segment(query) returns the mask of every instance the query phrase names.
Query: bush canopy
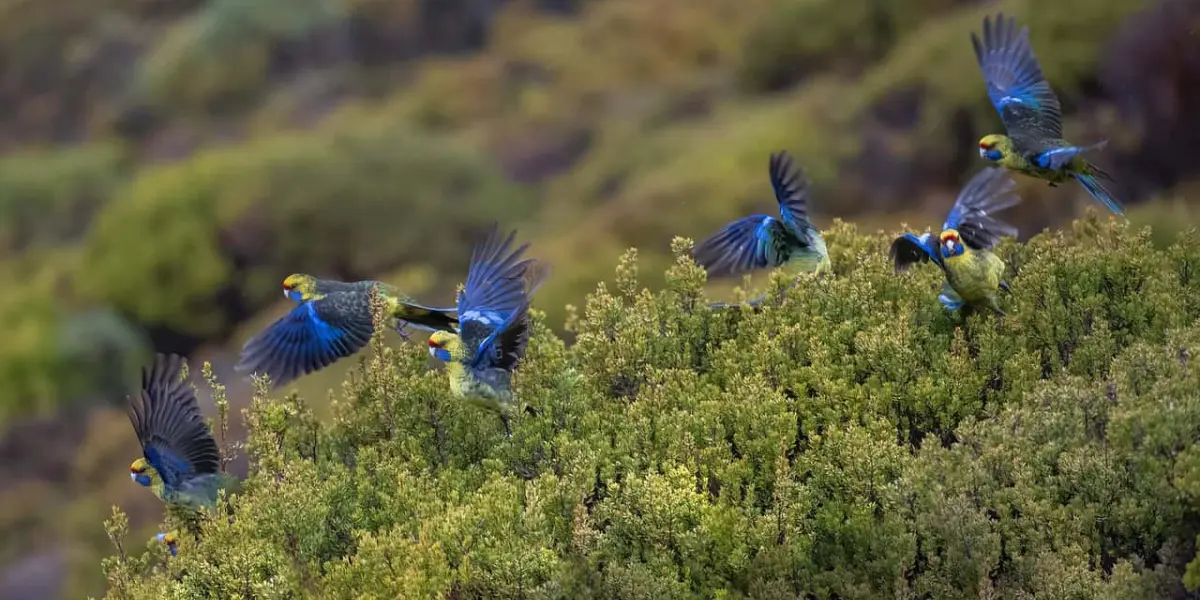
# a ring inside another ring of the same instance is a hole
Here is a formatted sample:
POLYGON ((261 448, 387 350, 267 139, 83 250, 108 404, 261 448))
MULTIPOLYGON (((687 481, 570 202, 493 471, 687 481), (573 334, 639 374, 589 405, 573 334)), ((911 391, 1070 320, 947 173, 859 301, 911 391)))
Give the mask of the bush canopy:
POLYGON ((154 541, 126 540, 120 511, 107 526, 122 552, 104 561, 112 598, 539 598, 755 598, 1183 598, 1200 580, 1195 541, 1200 530, 1200 371, 1190 363, 1200 344, 1200 238, 1190 231, 1165 248, 1150 244, 1150 233, 1091 214, 1068 231, 1049 232, 998 249, 1012 271, 1005 317, 946 314, 935 298, 941 275, 932 265, 895 276, 885 254, 891 235, 862 233, 839 221, 826 233, 836 273, 792 282, 772 275, 762 309, 715 310, 706 305, 704 272, 688 258, 689 240, 675 239, 675 261, 660 291, 640 288, 634 250, 621 259, 613 283, 600 283, 581 311, 568 310, 569 345, 553 334, 539 313, 529 354, 516 375, 516 394, 541 413, 519 416, 508 441, 496 416, 452 399, 442 372, 430 369, 423 347, 388 348, 377 342, 334 398, 330 422, 320 422, 300 397, 268 398, 261 388, 245 414, 250 475, 202 525, 198 539, 184 535, 176 559, 154 541))

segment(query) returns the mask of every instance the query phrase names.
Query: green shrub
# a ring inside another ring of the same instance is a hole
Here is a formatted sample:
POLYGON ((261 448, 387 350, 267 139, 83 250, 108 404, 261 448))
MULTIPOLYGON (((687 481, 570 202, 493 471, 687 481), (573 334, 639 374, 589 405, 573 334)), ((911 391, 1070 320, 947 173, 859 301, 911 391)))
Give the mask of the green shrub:
POLYGON ((36 246, 47 247, 70 242, 81 236, 92 216, 109 201, 126 177, 124 154, 120 147, 112 144, 98 144, 54 152, 29 152, 9 155, 0 160, 0 255, 24 251, 36 246))
POLYGON ((0 262, 0 276, 17 283, 0 296, 0 321, 6 324, 4 344, 0 344, 0 379, 6 383, 0 387, 0 433, 16 418, 33 414, 50 415, 67 403, 82 400, 119 400, 134 382, 130 375, 147 358, 145 342, 137 329, 120 317, 105 310, 78 310, 59 294, 74 258, 70 253, 54 254, 30 254, 27 258, 0 262))
POLYGON ((788 282, 772 276, 764 309, 716 312, 705 305, 703 272, 686 256, 691 242, 678 239, 662 291, 640 288, 634 255, 623 258, 613 284, 602 283, 569 325, 578 340, 570 348, 553 335, 538 312, 533 342, 516 382, 519 397, 542 413, 521 417, 508 441, 494 416, 451 399, 442 373, 428 370, 423 348, 376 345, 338 395, 331 424, 318 423, 300 397, 272 400, 258 394, 246 414, 253 467, 243 494, 228 501, 235 518, 208 520, 199 542, 185 538, 178 558, 162 563, 163 551, 107 561, 113 598, 208 597, 277 598, 793 598, 968 597, 1123 598, 1177 596, 1200 529, 1200 466, 1194 443, 1200 424, 1200 372, 1190 362, 1200 345, 1199 240, 1190 232, 1164 251, 1152 248, 1148 233, 1091 217, 1069 230, 1000 249, 1014 271, 1007 317, 946 315, 935 299, 939 275, 932 267, 897 277, 886 260, 887 238, 840 225, 828 233, 837 274, 803 279, 781 299, 788 282))

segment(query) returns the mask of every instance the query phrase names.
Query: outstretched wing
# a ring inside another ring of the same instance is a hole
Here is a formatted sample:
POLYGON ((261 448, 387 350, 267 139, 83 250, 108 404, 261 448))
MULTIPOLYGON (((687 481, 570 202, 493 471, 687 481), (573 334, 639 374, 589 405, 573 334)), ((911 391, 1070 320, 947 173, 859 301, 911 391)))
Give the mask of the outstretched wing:
MULTIPOLYGON (((1027 27, 1018 27, 1016 19, 996 14, 995 20, 986 16, 983 25, 983 40, 972 33, 972 41, 977 59, 987 86, 989 98, 998 111, 1011 138, 1024 145, 1041 140, 1062 138, 1062 116, 1060 102, 1044 77, 1029 40, 1027 27)), ((1022 151, 1035 151, 1040 147, 1018 148, 1022 151)))
POLYGON ((927 232, 918 237, 911 233, 905 233, 895 239, 889 248, 889 257, 893 264, 895 272, 899 273, 907 270, 915 264, 931 261, 943 268, 941 257, 936 247, 936 240, 932 233, 927 232))
POLYGON ((802 171, 795 167, 792 157, 784 150, 771 155, 769 165, 769 175, 783 221, 797 238, 803 239, 804 234, 811 226, 808 214, 809 181, 802 171))
POLYGON ((704 267, 710 277, 722 277, 740 274, 757 269, 777 267, 785 263, 790 256, 790 242, 796 238, 782 221, 766 215, 753 215, 731 222, 694 248, 693 256, 697 263, 704 267))
POLYGON ((960 193, 942 228, 957 230, 963 242, 973 249, 991 249, 1003 236, 1016 236, 1018 231, 1015 227, 999 220, 994 216, 997 212, 1014 206, 1020 202, 1020 198, 1015 191, 1015 183, 1002 168, 987 167, 975 175, 964 187, 960 193))
MULTIPOLYGON (((486 324, 494 328, 504 322, 526 300, 527 284, 524 272, 535 262, 530 259, 521 260, 528 244, 512 249, 516 231, 511 231, 506 238, 501 238, 498 226, 493 226, 487 238, 473 250, 467 278, 463 290, 458 299, 458 316, 463 333, 467 333, 467 321, 486 324)), ((464 334, 464 342, 469 340, 464 334)))
POLYGON ((283 386, 299 377, 323 368, 342 358, 352 355, 368 344, 374 331, 369 294, 349 291, 333 293, 298 305, 244 345, 239 362, 235 368, 240 371, 269 375, 272 386, 283 386))
POLYGON ((189 481, 217 473, 220 467, 220 453, 201 412, 194 392, 190 386, 180 378, 183 359, 176 355, 157 354, 152 367, 143 369, 141 390, 138 395, 129 397, 128 413, 146 459, 158 472, 167 489, 176 490, 186 486, 189 481))
POLYGON ((478 345, 470 367, 474 370, 480 372, 496 369, 511 372, 523 356, 530 336, 530 325, 528 317, 528 304, 523 304, 499 327, 492 330, 478 345))

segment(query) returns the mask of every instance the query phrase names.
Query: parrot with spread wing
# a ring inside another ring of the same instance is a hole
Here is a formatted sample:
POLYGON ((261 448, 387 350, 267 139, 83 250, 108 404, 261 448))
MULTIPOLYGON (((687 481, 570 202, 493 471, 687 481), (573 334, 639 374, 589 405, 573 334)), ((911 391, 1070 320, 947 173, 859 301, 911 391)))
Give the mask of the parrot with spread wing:
POLYGON ((829 271, 830 261, 822 234, 809 222, 808 201, 810 184, 802 172, 795 168, 791 156, 786 152, 776 152, 769 157, 769 176, 779 208, 781 219, 761 214, 744 217, 728 224, 698 245, 693 252, 693 257, 707 272, 710 277, 724 277, 766 268, 785 267, 798 273, 829 271))
POLYGON ((993 21, 989 16, 984 18, 982 41, 975 33, 971 34, 975 54, 987 87, 988 96, 1000 115, 1008 135, 988 134, 979 141, 979 153, 982 158, 1011 170, 1048 181, 1053 186, 1073 178, 1081 184, 1088 193, 1115 214, 1123 214, 1122 206, 1111 191, 1112 179, 1110 175, 1083 157, 1087 152, 1103 149, 1107 140, 1086 146, 1075 145, 1062 138, 1062 112, 1059 100, 1045 78, 1029 41, 1028 27, 1018 27, 1015 19, 999 13, 993 21))
POLYGON ((548 266, 522 257, 529 244, 512 249, 515 231, 502 239, 498 227, 493 227, 486 239, 474 248, 465 284, 457 299, 459 332, 435 331, 428 340, 429 353, 435 358, 445 363, 451 391, 456 396, 499 413, 507 437, 512 435, 509 421, 514 405, 511 376, 524 355, 530 337, 529 304, 532 296, 549 274, 548 266))
MULTIPOLYGON (((133 481, 150 489, 153 494, 168 504, 191 512, 201 507, 211 508, 215 505, 219 490, 231 487, 237 480, 221 472, 221 457, 219 449, 200 410, 194 391, 181 377, 183 359, 176 355, 157 354, 152 367, 143 369, 141 390, 137 395, 128 397, 128 414, 142 449, 142 456, 133 461, 130 467, 130 476, 133 481)), ((166 544, 175 555, 177 532, 160 533, 158 539, 166 544)))
POLYGON ((392 326, 403 335, 405 326, 428 331, 453 331, 457 329, 458 319, 452 308, 437 308, 420 305, 391 286, 377 281, 343 282, 319 279, 305 274, 291 274, 283 282, 284 295, 298 304, 295 308, 244 344, 236 370, 243 372, 254 372, 268 375, 273 386, 284 386, 299 377, 326 367, 336 361, 354 354, 367 345, 375 331, 371 304, 372 293, 377 293, 384 301, 393 320, 392 326))
POLYGON ((950 311, 961 309, 964 304, 988 308, 1000 315, 1006 314, 999 306, 998 289, 1009 289, 1003 278, 1005 266, 1002 260, 991 251, 1003 236, 1017 236, 1016 228, 995 218, 994 214, 1017 204, 1021 200, 1014 190, 1016 185, 1003 169, 988 167, 976 174, 961 191, 938 236, 927 232, 920 236, 907 232, 895 239, 890 248, 889 255, 898 274, 917 263, 932 262, 943 270, 946 280, 938 299, 950 311))

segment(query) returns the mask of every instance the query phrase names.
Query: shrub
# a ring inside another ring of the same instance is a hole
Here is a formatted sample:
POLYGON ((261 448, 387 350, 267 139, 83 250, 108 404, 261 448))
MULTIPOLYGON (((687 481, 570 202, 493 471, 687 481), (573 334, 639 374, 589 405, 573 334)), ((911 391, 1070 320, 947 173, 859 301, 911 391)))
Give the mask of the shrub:
POLYGON ((1000 251, 1014 270, 1007 317, 947 315, 934 298, 939 275, 931 268, 896 277, 886 259, 887 238, 840 225, 828 234, 837 275, 803 279, 781 299, 787 282, 773 276, 763 310, 714 311, 705 305, 703 272, 687 257, 688 241, 678 240, 663 290, 640 289, 634 255, 624 257, 612 284, 602 283, 570 325, 578 341, 568 348, 537 318, 534 340, 517 380, 518 395, 542 413, 521 418, 507 441, 496 417, 451 399, 442 373, 428 370, 422 348, 390 349, 377 342, 338 396, 331 424, 318 423, 302 399, 256 397, 246 414, 253 467, 242 494, 228 500, 234 518, 209 520, 198 542, 185 538, 177 560, 141 555, 109 560, 110 580, 129 597, 358 598, 366 597, 553 598, 1039 597, 1116 598, 1177 596, 1200 529, 1195 433, 1200 427, 1200 373, 1190 362, 1200 343, 1197 296, 1200 241, 1190 232, 1164 251, 1147 244, 1149 233, 1093 218, 1000 251))
POLYGON ((92 216, 108 202, 126 177, 124 155, 119 147, 111 144, 98 144, 54 152, 28 152, 6 156, 0 160, 0 256, 25 251, 32 247, 49 247, 74 241, 81 236, 92 216))

